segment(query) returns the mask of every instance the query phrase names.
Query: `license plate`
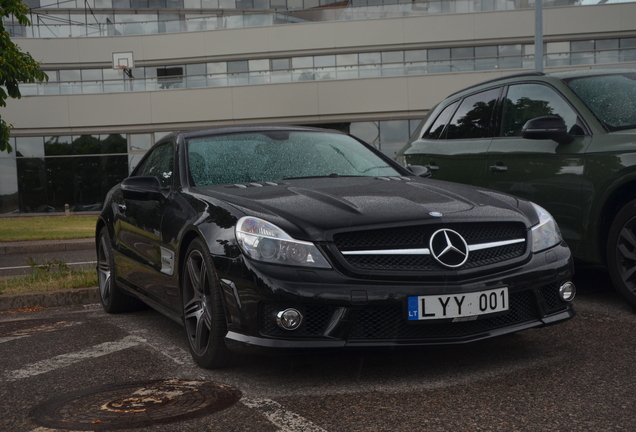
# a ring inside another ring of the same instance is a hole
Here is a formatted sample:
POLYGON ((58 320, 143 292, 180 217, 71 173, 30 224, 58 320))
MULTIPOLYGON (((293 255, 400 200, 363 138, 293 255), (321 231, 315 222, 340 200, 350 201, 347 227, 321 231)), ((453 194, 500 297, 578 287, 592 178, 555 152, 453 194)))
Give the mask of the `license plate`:
POLYGON ((505 311, 509 309, 508 292, 508 288, 505 287, 492 290, 477 292, 458 294, 443 295, 415 296, 408 297, 408 320, 424 320, 447 319, 452 318, 460 321, 463 319, 468 320, 472 317, 476 318, 477 316, 505 311))

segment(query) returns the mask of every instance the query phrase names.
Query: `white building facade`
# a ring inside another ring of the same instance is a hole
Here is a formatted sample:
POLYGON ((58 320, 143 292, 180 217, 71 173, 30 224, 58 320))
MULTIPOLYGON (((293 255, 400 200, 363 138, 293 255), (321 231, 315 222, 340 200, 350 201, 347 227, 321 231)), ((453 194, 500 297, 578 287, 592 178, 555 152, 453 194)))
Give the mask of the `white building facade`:
MULTIPOLYGON (((63 211, 66 203, 75 211, 98 211, 107 191, 126 176, 157 139, 171 131, 227 125, 258 124, 288 124, 333 127, 359 136, 393 158, 427 111, 449 94, 484 80, 534 69, 534 2, 506 0, 467 0, 405 3, 369 0, 324 4, 324 0, 88 0, 33 0, 31 20, 35 26, 23 28, 9 20, 4 23, 19 46, 38 60, 49 77, 49 83, 21 85, 22 100, 9 100, 1 115, 12 127, 12 153, 0 153, 0 214, 63 211), (129 69, 113 69, 113 59, 126 59, 129 69)), ((543 14, 545 71, 597 67, 636 68, 636 2, 584 4, 578 1, 546 1, 543 14)))

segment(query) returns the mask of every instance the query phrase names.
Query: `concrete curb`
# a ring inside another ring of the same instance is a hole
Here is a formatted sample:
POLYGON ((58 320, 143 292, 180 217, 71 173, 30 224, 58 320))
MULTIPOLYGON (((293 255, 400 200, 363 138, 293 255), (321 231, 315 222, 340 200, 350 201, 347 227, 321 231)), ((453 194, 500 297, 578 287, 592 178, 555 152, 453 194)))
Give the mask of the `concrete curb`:
POLYGON ((0 255, 9 254, 20 254, 37 253, 63 251, 80 250, 86 250, 95 248, 95 238, 86 238, 84 239, 52 240, 12 242, 4 242, 0 243, 0 255))
POLYGON ((95 287, 89 288, 81 288, 57 291, 11 295, 0 295, 0 311, 6 311, 16 309, 38 307, 48 308, 74 305, 78 305, 100 303, 99 289, 95 287))

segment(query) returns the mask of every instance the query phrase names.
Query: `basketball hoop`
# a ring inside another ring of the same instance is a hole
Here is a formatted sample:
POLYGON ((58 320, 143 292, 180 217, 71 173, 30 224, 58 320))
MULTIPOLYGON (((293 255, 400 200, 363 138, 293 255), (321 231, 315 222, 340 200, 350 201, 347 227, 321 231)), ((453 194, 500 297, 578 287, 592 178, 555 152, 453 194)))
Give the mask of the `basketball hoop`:
POLYGON ((124 65, 119 64, 115 67, 121 69, 129 78, 133 79, 135 77, 133 77, 131 69, 124 65))

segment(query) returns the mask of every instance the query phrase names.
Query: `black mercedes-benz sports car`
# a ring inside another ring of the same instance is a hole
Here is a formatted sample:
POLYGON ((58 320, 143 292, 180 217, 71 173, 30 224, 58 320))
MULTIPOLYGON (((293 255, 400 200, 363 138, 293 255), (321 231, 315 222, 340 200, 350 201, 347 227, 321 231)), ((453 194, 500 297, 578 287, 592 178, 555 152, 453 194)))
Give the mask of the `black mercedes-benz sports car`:
POLYGON ((429 179, 426 167, 402 167, 368 145, 347 134, 316 128, 274 127, 233 127, 171 134, 154 145, 126 180, 109 191, 96 227, 99 285, 103 307, 111 313, 129 310, 143 302, 183 324, 193 358, 201 367, 214 368, 229 365, 237 351, 399 347, 463 343, 559 322, 574 317, 571 254, 550 214, 529 201, 484 189, 429 179))

